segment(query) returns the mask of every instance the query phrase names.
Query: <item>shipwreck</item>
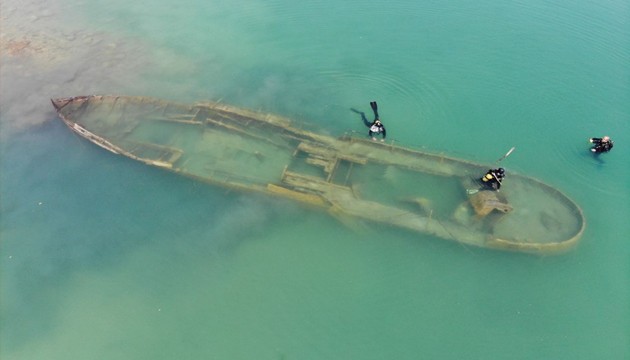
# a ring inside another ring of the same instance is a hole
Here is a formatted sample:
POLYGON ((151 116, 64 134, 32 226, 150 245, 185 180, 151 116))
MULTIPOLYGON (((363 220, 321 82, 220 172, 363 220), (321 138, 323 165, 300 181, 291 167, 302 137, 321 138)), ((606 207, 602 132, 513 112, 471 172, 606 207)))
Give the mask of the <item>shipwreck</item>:
POLYGON ((499 193, 486 188, 476 180, 491 166, 351 135, 335 137, 308 130, 302 125, 283 117, 240 108, 217 102, 186 104, 145 97, 119 96, 78 96, 51 100, 58 115, 72 131, 94 144, 114 153, 204 182, 237 190, 257 192, 290 199, 322 209, 345 221, 370 221, 479 247, 542 254, 559 253, 575 246, 585 229, 585 219, 579 206, 561 191, 534 178, 514 173, 509 174, 499 193))

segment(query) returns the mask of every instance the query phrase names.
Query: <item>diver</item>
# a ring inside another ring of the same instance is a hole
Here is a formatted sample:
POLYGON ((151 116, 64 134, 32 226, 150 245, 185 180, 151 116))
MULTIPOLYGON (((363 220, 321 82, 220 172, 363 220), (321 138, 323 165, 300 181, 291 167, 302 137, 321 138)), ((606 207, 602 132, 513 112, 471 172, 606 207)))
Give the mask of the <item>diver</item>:
POLYGON ((372 109, 374 113, 374 120, 371 122, 368 120, 364 112, 351 108, 351 112, 352 111, 361 115, 361 118, 365 126, 369 128, 368 135, 372 140, 376 141, 376 134, 382 134, 382 138, 381 141, 384 141, 386 137, 386 130, 379 117, 377 105, 376 101, 372 101, 370 104, 372 109))
POLYGON ((482 183, 486 186, 494 190, 499 191, 503 180, 505 176, 505 171, 502 167, 497 169, 492 169, 488 170, 486 174, 481 178, 482 183))
POLYGON ((369 136, 375 141, 377 140, 375 136, 373 135, 378 134, 382 134, 382 139, 379 141, 383 142, 385 140, 386 134, 386 130, 385 128, 379 119, 376 119, 370 126, 368 133, 369 136))
POLYGON ((376 101, 372 101, 370 104, 372 109, 374 113, 374 121, 371 123, 367 122, 364 117, 364 123, 369 127, 368 136, 372 138, 372 140, 376 140, 375 134, 382 134, 382 138, 381 141, 384 141, 386 137, 386 130, 380 119, 378 114, 378 110, 376 101))
POLYGON ((590 137, 589 142, 594 144, 593 145, 590 150, 592 152, 596 154, 604 153, 605 152, 609 152, 613 147, 613 142, 610 138, 609 136, 605 136, 601 138, 591 138, 590 137))

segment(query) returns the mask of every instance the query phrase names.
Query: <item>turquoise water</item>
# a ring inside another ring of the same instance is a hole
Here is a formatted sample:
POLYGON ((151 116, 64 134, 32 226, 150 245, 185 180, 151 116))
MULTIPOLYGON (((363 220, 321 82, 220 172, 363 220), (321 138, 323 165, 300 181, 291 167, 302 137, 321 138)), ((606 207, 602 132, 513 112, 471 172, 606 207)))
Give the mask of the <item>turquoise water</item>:
POLYGON ((152 3, 94 0, 57 2, 7 0, 2 3, 0 87, 1 285, 0 358, 5 359, 401 359, 622 359, 630 357, 630 166, 630 69, 630 5, 620 0, 600 2, 492 1, 335 1, 239 0, 228 2, 192 0, 152 3), (502 164, 509 171, 532 175, 564 191, 583 207, 588 227, 578 247, 561 256, 542 257, 484 250, 368 224, 343 224, 326 215, 289 202, 207 186, 115 156, 72 135, 54 116, 48 98, 93 93, 148 95, 190 102, 211 99, 291 117, 332 134, 365 130, 353 108, 370 113, 369 101, 376 100, 390 140, 481 162, 494 162, 513 146, 517 148, 502 164), (587 138, 607 134, 616 141, 613 151, 597 159, 589 155, 587 138))

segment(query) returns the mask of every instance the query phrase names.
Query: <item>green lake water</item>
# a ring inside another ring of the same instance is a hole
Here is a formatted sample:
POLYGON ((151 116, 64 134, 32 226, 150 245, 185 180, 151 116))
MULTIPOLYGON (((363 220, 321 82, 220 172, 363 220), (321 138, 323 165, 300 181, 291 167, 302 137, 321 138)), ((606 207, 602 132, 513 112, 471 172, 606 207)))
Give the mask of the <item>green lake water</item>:
POLYGON ((624 0, 596 1, 376 1, 195 0, 143 2, 89 0, 81 1, 4 0, 0 6, 0 281, 0 359, 629 359, 630 351, 630 4, 624 0), (286 116, 332 135, 367 131, 355 109, 371 116, 369 102, 376 99, 389 140, 491 165, 513 146, 517 149, 501 163, 509 173, 533 175, 566 193, 582 207, 588 224, 578 247, 560 256, 537 256, 486 250, 367 223, 348 224, 290 201, 228 191, 196 182, 109 153, 72 134, 55 116, 49 98, 87 94, 147 95, 188 102, 210 99, 286 116), (588 137, 610 135, 616 144, 611 152, 595 158, 588 150, 588 137))

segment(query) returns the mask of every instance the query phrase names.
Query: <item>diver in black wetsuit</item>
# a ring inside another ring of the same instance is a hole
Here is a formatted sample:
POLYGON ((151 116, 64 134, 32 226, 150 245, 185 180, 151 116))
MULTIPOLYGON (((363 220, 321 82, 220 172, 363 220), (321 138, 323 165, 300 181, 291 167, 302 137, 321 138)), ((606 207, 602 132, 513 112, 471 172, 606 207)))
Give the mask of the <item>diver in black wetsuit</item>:
POLYGON ((590 150, 592 152, 596 154, 598 154, 610 151, 613 147, 613 142, 610 138, 609 136, 605 136, 602 138, 591 138, 590 137, 589 142, 594 144, 593 145, 590 150))
POLYGON ((381 141, 384 141, 386 137, 386 130, 382 123, 378 114, 378 110, 376 101, 372 101, 370 104, 373 110, 374 114, 374 121, 371 123, 365 122, 369 129, 368 134, 372 139, 372 140, 376 140, 375 134, 382 134, 382 138, 381 141))
POLYGON ((497 169, 491 169, 481 178, 481 182, 486 186, 494 190, 499 191, 504 177, 505 177, 505 171, 502 167, 497 169))
POLYGON ((386 137, 386 130, 384 126, 380 120, 378 113, 377 105, 376 101, 372 101, 370 104, 374 113, 374 119, 371 123, 366 117, 365 113, 358 110, 351 108, 352 111, 361 115, 361 118, 366 127, 369 129, 368 134, 373 140, 377 140, 375 136, 378 134, 382 134, 382 138, 381 141, 384 141, 386 137))
POLYGON ((369 129, 368 134, 372 139, 372 140, 376 140, 375 134, 382 134, 382 138, 381 141, 384 141, 386 137, 386 130, 385 128, 379 119, 377 119, 370 125, 369 129))

